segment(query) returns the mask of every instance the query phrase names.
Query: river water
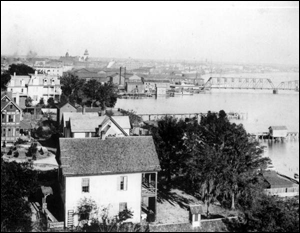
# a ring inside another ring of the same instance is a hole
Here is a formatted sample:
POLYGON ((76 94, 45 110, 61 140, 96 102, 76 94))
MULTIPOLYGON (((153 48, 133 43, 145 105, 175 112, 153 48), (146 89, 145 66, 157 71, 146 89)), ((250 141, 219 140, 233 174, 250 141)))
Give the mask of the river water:
MULTIPOLYGON (((299 132, 299 92, 291 91, 279 91, 278 95, 273 94, 272 90, 220 90, 212 89, 212 91, 204 94, 184 95, 172 97, 164 97, 137 99, 118 99, 117 103, 115 107, 127 110, 133 110, 139 114, 161 113, 163 114, 168 113, 172 114, 177 113, 204 113, 211 111, 240 112, 247 113, 247 119, 241 120, 231 120, 236 123, 242 123, 249 133, 262 132, 267 132, 269 126, 286 126, 288 131, 299 132)), ((295 173, 299 173, 299 140, 288 140, 284 142, 261 142, 269 147, 264 156, 270 157, 276 170, 281 173, 292 177, 295 173)), ((238 77, 261 78, 269 78, 273 83, 277 87, 280 82, 285 81, 299 80, 299 73, 282 73, 244 74, 222 75, 222 77, 238 77)), ((201 76, 207 81, 210 76, 215 77, 220 77, 220 74, 201 76)))

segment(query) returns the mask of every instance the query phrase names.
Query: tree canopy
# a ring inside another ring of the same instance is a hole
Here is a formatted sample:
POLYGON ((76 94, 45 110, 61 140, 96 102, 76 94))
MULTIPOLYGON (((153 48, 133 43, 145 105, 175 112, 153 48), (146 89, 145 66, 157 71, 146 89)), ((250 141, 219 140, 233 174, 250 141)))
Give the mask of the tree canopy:
POLYGON ((90 80, 86 82, 71 73, 67 73, 61 78, 62 90, 62 98, 65 99, 71 103, 75 104, 76 103, 82 105, 88 105, 98 107, 100 106, 102 109, 106 109, 106 107, 114 107, 117 101, 117 87, 110 82, 102 84, 98 81, 94 79, 90 80))
POLYGON ((203 200, 207 206, 207 215, 209 215, 209 206, 217 200, 224 206, 230 203, 232 209, 236 209, 236 204, 242 205, 247 191, 248 193, 260 183, 259 174, 262 169, 266 168, 267 164, 270 160, 262 157, 263 150, 256 141, 252 141, 242 125, 237 125, 229 121, 225 112, 221 110, 218 114, 209 112, 202 116, 200 123, 196 121, 185 122, 181 120, 177 121, 176 119, 168 118, 158 121, 158 127, 153 127, 152 132, 164 176, 166 177, 169 184, 172 182, 172 175, 181 175, 187 185, 188 192, 192 193, 203 200))
POLYGON ((11 79, 11 74, 10 76, 9 72, 5 71, 7 72, 3 72, 1 75, 1 91, 3 91, 7 90, 7 86, 11 79))
POLYGON ((31 67, 25 64, 11 64, 9 67, 8 71, 11 75, 15 75, 13 74, 16 73, 16 75, 27 75, 35 73, 35 69, 34 69, 31 67))
POLYGON ((29 168, 27 163, 20 164, 15 162, 5 163, 1 157, 1 231, 31 231, 31 212, 28 201, 23 198, 26 197, 35 192, 39 186, 38 185, 37 174, 29 168))

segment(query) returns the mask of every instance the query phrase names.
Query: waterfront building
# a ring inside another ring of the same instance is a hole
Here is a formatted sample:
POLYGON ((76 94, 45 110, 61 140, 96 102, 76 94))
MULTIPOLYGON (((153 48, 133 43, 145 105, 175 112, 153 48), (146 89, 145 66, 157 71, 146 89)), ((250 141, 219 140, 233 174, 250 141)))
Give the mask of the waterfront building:
POLYGON ((166 91, 170 89, 170 81, 167 79, 157 79, 145 78, 144 80, 145 92, 150 93, 154 93, 158 95, 166 95, 166 91))
POLYGON ((108 218, 113 218, 125 209, 132 210, 133 216, 126 221, 134 223, 140 223, 142 215, 147 215, 148 221, 154 221, 157 213, 156 203, 157 201, 157 174, 160 170, 160 166, 158 157, 152 137, 109 137, 100 141, 98 138, 87 138, 73 139, 60 138, 59 145, 58 157, 60 161, 60 180, 61 192, 65 213, 65 227, 77 226, 79 220, 81 220, 86 216, 78 216, 77 212, 78 202, 85 197, 94 200, 99 208, 108 208, 108 218))
POLYGON ((16 103, 12 98, 11 93, 1 93, 1 144, 9 142, 15 142, 20 135, 20 123, 22 119, 22 110, 16 103))
POLYGON ((287 127, 285 126, 270 126, 269 129, 269 135, 274 138, 286 138, 287 134, 287 127))
POLYGON ((140 77, 136 75, 131 75, 126 81, 126 89, 127 93, 144 93, 144 86, 143 79, 140 77))

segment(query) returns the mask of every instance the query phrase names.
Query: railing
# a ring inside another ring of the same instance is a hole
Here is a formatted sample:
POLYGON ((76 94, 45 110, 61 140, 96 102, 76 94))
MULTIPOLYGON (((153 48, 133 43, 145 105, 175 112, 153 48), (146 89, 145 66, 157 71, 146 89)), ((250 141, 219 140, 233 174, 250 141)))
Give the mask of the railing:
POLYGON ((265 189, 264 192, 269 195, 282 195, 286 194, 290 196, 294 195, 298 195, 299 193, 299 187, 291 187, 287 188, 275 188, 265 189))

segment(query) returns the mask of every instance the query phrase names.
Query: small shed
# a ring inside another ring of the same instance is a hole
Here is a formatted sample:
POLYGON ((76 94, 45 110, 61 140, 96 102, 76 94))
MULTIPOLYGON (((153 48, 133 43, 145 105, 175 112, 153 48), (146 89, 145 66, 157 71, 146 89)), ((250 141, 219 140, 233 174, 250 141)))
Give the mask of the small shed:
POLYGON ((277 137, 281 137, 285 138, 287 135, 287 127, 285 126, 270 126, 269 128, 269 132, 270 136, 277 138, 277 137))
POLYGON ((197 204, 193 204, 195 205, 190 205, 190 222, 191 220, 192 227, 201 227, 201 213, 203 213, 201 205, 197 204))

